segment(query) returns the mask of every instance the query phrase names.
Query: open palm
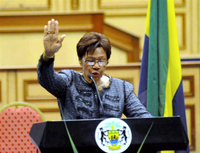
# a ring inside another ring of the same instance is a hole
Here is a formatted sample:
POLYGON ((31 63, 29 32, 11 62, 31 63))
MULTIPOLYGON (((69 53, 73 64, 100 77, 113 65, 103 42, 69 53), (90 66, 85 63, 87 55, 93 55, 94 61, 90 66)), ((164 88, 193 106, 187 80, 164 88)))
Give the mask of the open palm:
POLYGON ((44 28, 44 40, 43 38, 45 53, 46 55, 51 56, 55 54, 60 49, 62 45, 62 41, 64 40, 65 36, 66 35, 62 35, 59 40, 58 36, 59 30, 59 24, 57 20, 56 22, 53 18, 52 20, 48 21, 48 25, 45 25, 44 28))

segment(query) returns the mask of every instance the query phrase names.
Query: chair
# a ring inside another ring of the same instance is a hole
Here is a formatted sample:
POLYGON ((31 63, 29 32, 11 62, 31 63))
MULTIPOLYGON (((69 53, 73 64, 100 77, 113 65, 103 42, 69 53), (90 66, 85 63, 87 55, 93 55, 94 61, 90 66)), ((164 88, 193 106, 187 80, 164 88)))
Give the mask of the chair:
POLYGON ((29 103, 25 102, 14 102, 7 105, 0 109, 0 152, 3 153, 29 153, 36 152, 36 149, 37 150, 35 146, 32 142, 30 138, 29 133, 31 128, 34 123, 41 122, 45 121, 44 117, 40 110, 34 106, 29 103), (23 107, 16 108, 12 108, 15 106, 23 106, 23 107))

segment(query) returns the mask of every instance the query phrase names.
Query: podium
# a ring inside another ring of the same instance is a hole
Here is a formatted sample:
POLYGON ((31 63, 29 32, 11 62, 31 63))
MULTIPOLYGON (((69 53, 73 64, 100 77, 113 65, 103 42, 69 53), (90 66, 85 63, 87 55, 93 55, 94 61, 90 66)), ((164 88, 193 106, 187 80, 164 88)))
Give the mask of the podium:
MULTIPOLYGON (((94 135, 96 128, 103 119, 90 119, 86 120, 84 119, 82 120, 56 121, 48 121, 46 122, 33 124, 33 125, 29 134, 33 142, 39 150, 43 153, 62 153, 66 152, 69 153, 73 153, 69 138, 65 127, 64 122, 66 123, 72 139, 79 153, 104 153, 97 145, 94 135)), ((154 153, 160 150, 183 150, 187 149, 188 145, 188 138, 186 133, 183 127, 180 117, 157 117, 153 118, 130 118, 122 119, 130 128, 132 135, 132 140, 130 145, 125 152, 128 153, 136 153, 144 139, 150 126, 153 125, 144 144, 142 148, 141 153, 146 152, 150 153, 154 153)))

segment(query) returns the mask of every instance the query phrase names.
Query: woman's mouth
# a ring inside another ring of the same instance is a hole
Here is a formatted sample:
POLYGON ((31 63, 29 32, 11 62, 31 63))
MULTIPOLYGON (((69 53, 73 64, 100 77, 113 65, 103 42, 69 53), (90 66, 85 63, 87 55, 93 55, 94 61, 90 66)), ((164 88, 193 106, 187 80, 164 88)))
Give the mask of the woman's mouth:
POLYGON ((95 79, 95 77, 99 77, 99 73, 92 73, 92 75, 95 79))

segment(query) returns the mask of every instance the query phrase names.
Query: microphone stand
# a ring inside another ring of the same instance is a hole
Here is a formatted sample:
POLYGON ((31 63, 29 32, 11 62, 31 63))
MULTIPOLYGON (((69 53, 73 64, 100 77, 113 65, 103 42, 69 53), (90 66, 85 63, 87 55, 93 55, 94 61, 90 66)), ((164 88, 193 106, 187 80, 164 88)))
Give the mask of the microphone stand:
POLYGON ((95 86, 95 87, 97 94, 100 104, 100 105, 102 109, 102 114, 104 114, 104 109, 103 104, 101 100, 100 95, 98 91, 98 90, 95 80, 93 79, 92 74, 89 74, 88 77, 89 78, 92 80, 95 86))

